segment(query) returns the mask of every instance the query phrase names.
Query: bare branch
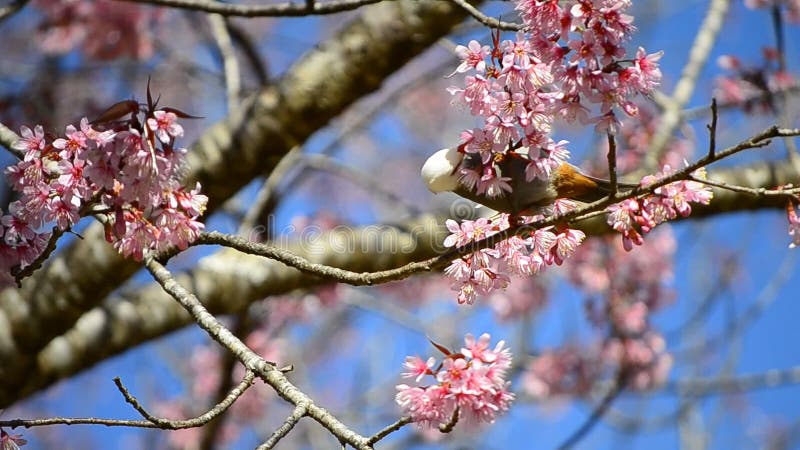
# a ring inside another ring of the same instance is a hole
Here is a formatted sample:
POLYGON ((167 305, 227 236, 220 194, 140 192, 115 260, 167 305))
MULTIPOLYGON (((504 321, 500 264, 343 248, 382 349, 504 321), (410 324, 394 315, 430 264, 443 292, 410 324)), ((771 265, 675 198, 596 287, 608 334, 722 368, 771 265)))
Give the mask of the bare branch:
POLYGON ((21 160, 24 158, 24 152, 13 148, 13 144, 20 140, 22 138, 13 131, 4 125, 5 124, 0 123, 0 144, 4 147, 18 159, 21 160))
POLYGON ((168 270, 151 256, 145 256, 145 266, 159 285, 189 313, 200 328, 204 330, 213 339, 234 355, 247 369, 255 372, 283 398, 296 406, 305 405, 307 409, 307 414, 319 423, 339 439, 360 450, 371 450, 370 446, 366 444, 366 438, 354 432, 326 410, 318 406, 305 394, 292 385, 282 372, 276 368, 274 364, 265 360, 251 350, 210 313, 196 297, 187 291, 174 279, 168 270))
POLYGON ((156 417, 147 411, 138 401, 125 387, 119 377, 113 378, 118 389, 122 394, 127 402, 143 417, 160 428, 169 429, 192 428, 204 425, 217 417, 228 409, 246 390, 252 386, 255 375, 252 371, 247 370, 241 382, 231 390, 224 399, 205 413, 193 419, 181 420, 173 420, 156 417))
POLYGON ((610 189, 609 198, 615 198, 618 192, 618 185, 617 162, 616 154, 617 146, 615 137, 611 132, 607 132, 608 150, 607 159, 610 189))
POLYGON ((573 447, 590 432, 599 421, 605 414, 611 406, 613 402, 624 390, 626 383, 626 378, 625 371, 621 370, 616 380, 609 390, 582 425, 561 444, 557 448, 560 450, 567 450, 573 447))
MULTIPOLYGON (((19 399, 114 355, 191 323, 191 318, 163 293, 157 284, 141 288, 133 298, 110 298, 106 306, 97 307, 85 314, 64 336, 56 338, 37 354, 27 355, 10 352, 0 370, 23 370, 26 358, 35 358, 37 365, 26 369, 24 383, 13 385, 8 383, 0 384, 0 406, 19 399)), ((436 248, 446 234, 440 218, 426 216, 402 223, 398 229, 368 227, 351 230, 340 230, 323 235, 310 246, 297 244, 287 245, 287 250, 319 263, 344 268, 357 273, 367 270, 388 269, 432 257, 442 248, 436 248), (325 243, 346 242, 349 248, 364 249, 359 252, 347 253, 335 252, 325 243), (380 251, 388 246, 402 250, 393 252, 380 251)), ((194 286, 212 311, 218 314, 234 314, 249 304, 271 295, 281 295, 296 289, 307 289, 323 282, 322 278, 307 275, 276 261, 243 254, 233 250, 225 250, 201 260, 197 267, 180 276, 181 284, 194 286), (215 280, 211 284, 202 280, 215 280)), ((800 185, 800 176, 788 163, 777 161, 767 162, 759 161, 744 166, 716 169, 708 173, 712 179, 757 189, 789 184, 800 185)), ((709 205, 696 205, 689 220, 695 220, 728 212, 785 208, 785 198, 777 196, 758 197, 747 193, 714 188, 714 202, 709 205)), ((593 219, 576 222, 575 226, 591 236, 612 232, 602 213, 593 219)), ((20 323, 25 323, 31 313, 25 299, 5 295, 3 307, 15 312, 20 323)))
POLYGON ((234 111, 238 107, 241 88, 241 77, 238 63, 228 27, 226 19, 222 16, 218 14, 210 14, 208 17, 211 33, 221 57, 223 68, 227 99, 228 111, 234 111))
POLYGON ((15 427, 21 426, 26 428, 42 426, 61 425, 96 425, 167 429, 171 430, 200 427, 204 425, 226 411, 253 383, 254 375, 253 371, 247 371, 241 382, 229 392, 225 399, 203 414, 193 419, 175 420, 160 418, 148 413, 127 390, 118 377, 114 379, 115 384, 125 398, 146 420, 127 420, 92 418, 64 418, 0 420, 0 426, 15 427))
MULTIPOLYGON (((739 101, 726 102, 718 103, 718 111, 724 111, 739 108, 749 103, 765 101, 778 96, 786 97, 796 95, 800 92, 800 85, 796 84, 792 86, 767 92, 761 92, 739 101)), ((682 114, 685 120, 694 120, 705 116, 710 110, 710 106, 701 106, 683 110, 682 114)))
MULTIPOLYGON (((306 139, 357 100, 378 89, 385 79, 460 23, 467 14, 449 2, 423 2, 408 0, 396 0, 367 8, 322 45, 307 52, 275 84, 266 86, 243 101, 241 108, 207 130, 192 147, 187 157, 188 172, 184 183, 192 186, 198 180, 209 199, 207 215, 257 176, 271 171, 283 155, 306 139), (320 102, 318 94, 324 92, 326 101, 320 102)), ((6 320, 6 333, 0 334, 0 360, 9 361, 8 354, 20 355, 13 367, 5 365, 0 368, 3 385, 11 390, 28 383, 30 370, 37 366, 34 356, 50 341, 70 328, 81 315, 96 306, 141 267, 136 262, 122 259, 105 240, 102 226, 92 225, 83 232, 84 240, 73 244, 57 254, 46 266, 24 282, 22 289, 6 289, 0 296, 0 313, 6 320)))
POLYGON ((324 155, 316 154, 314 155, 307 155, 303 157, 303 164, 313 169, 328 172, 361 186, 371 194, 378 196, 383 197, 387 203, 395 208, 402 208, 408 213, 415 215, 421 214, 422 210, 415 204, 409 201, 391 190, 387 189, 381 185, 379 181, 359 171, 342 164, 331 158, 324 155))
POLYGON ((429 262, 435 262, 436 259, 426 261, 409 263, 399 268, 373 272, 365 272, 359 273, 312 262, 296 254, 268 244, 255 243, 234 235, 228 235, 218 232, 203 233, 192 245, 220 245, 235 249, 244 253, 261 256, 275 260, 308 274, 325 278, 357 286, 378 284, 406 278, 414 273, 433 270, 429 262))
POLYGON ((460 414, 460 407, 456 407, 453 412, 450 419, 447 423, 441 424, 439 425, 438 430, 442 433, 448 433, 452 432, 452 431, 459 420, 460 414))
POLYGON ((307 413, 307 405, 297 405, 293 411, 284 422, 269 438, 269 439, 259 446, 258 446, 256 450, 269 450, 275 447, 279 441, 289 433, 295 426, 307 413))
POLYGON ((658 159, 669 140, 682 120, 682 110, 691 97, 700 74, 705 64, 722 25, 731 0, 712 0, 705 18, 696 36, 691 49, 688 60, 669 100, 665 105, 664 111, 656 134, 651 142, 647 158, 646 167, 653 168, 657 166, 658 159))
POLYGON ((237 236, 226 235, 218 232, 204 233, 191 245, 202 245, 213 244, 226 246, 247 253, 274 259, 306 273, 354 285, 373 285, 406 278, 415 273, 439 269, 450 263, 453 259, 494 245, 513 235, 519 235, 531 230, 565 222, 575 222, 604 213, 606 207, 620 200, 651 194, 655 189, 676 181, 689 179, 694 171, 712 163, 747 149, 764 147, 770 143, 770 139, 775 137, 800 135, 800 129, 783 129, 773 126, 747 140, 741 142, 714 155, 708 155, 692 164, 645 187, 641 186, 627 191, 613 198, 609 197, 576 209, 558 217, 554 216, 529 224, 515 226, 480 240, 449 250, 438 256, 424 261, 416 261, 397 268, 382 271, 359 273, 311 262, 295 254, 270 245, 250 242, 237 236))
POLYGON ((745 193, 756 196, 765 197, 773 196, 782 197, 786 197, 790 199, 796 199, 798 194, 800 194, 800 188, 782 189, 750 188, 707 179, 698 178, 690 175, 689 179, 697 182, 732 191, 745 193))
POLYGON ((373 445, 392 433, 399 430, 399 429, 408 424, 413 423, 413 419, 409 416, 406 416, 401 418, 395 422, 389 425, 376 433, 367 440, 367 444, 373 445))
POLYGON ((486 15, 466 1, 464 0, 451 0, 456 4, 465 10, 478 21, 490 28, 508 31, 521 31, 527 29, 524 24, 500 21, 501 20, 492 18, 486 15))
POLYGON ((664 386, 665 390, 677 393, 683 396, 691 396, 695 397, 720 394, 748 392, 757 389, 778 387, 800 383, 800 365, 782 370, 771 370, 761 373, 733 376, 687 378, 668 383, 664 386))
POLYGON ((284 16, 297 17, 315 15, 325 15, 353 10, 363 6, 378 3, 385 0, 331 0, 321 3, 313 3, 310 8, 308 2, 298 3, 292 2, 264 5, 250 5, 223 3, 211 0, 118 0, 139 3, 149 3, 167 7, 218 14, 224 16, 255 17, 279 17, 284 16))
POLYGON ((710 107, 712 116, 710 125, 706 125, 709 131, 709 148, 708 155, 711 159, 715 156, 716 148, 716 140, 717 124, 718 116, 717 103, 716 98, 712 98, 712 102, 710 107))

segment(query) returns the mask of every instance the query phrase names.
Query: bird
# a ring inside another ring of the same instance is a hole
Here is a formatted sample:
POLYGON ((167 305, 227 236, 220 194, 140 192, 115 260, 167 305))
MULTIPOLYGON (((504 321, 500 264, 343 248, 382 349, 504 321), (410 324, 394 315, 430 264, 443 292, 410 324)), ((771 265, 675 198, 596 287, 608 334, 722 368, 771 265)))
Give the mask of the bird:
MULTIPOLYGON (((590 203, 608 196, 611 191, 611 181, 586 175, 573 165, 565 162, 555 168, 547 179, 535 178, 531 181, 526 180, 525 169, 529 161, 524 157, 507 157, 495 164, 499 171, 498 176, 507 177, 512 190, 493 197, 485 194, 479 194, 461 183, 459 169, 479 169, 482 163, 480 154, 462 152, 455 148, 446 148, 436 152, 427 159, 421 169, 421 177, 430 191, 434 193, 451 192, 497 211, 514 215, 524 215, 536 212, 552 204, 558 199, 576 200, 585 203, 590 203)), ((618 189, 632 189, 636 184, 618 183, 618 189)), ((526 154, 518 151, 517 156, 526 154)))

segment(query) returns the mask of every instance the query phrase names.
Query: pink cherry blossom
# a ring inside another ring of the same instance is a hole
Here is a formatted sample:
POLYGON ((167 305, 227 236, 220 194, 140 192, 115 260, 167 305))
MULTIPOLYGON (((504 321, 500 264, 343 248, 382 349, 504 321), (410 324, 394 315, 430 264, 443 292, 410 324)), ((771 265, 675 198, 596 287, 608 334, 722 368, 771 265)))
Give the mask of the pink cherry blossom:
POLYGON ((177 123, 177 117, 175 113, 161 110, 153 111, 153 117, 147 118, 147 125, 150 130, 155 132, 156 136, 163 144, 168 144, 172 138, 183 137, 184 131, 181 125, 177 123))
POLYGON ((52 53, 65 53, 77 47, 90 57, 101 59, 111 59, 121 57, 146 58, 153 54, 153 31, 164 11, 135 4, 121 4, 108 0, 97 0, 86 2, 35 0, 33 4, 43 16, 35 39, 45 51, 52 53))
POLYGON ((417 374, 417 382, 426 374, 432 374, 437 383, 426 387, 412 386, 401 384, 397 386, 396 402, 419 426, 429 428, 449 423, 457 407, 460 413, 459 418, 469 422, 493 423, 498 415, 508 410, 515 396, 509 390, 509 384, 506 380, 507 372, 511 365, 511 354, 502 341, 491 347, 491 337, 484 333, 477 341, 471 334, 465 337, 465 348, 459 353, 448 353, 440 366, 433 370, 432 358, 426 362, 417 357, 408 357, 405 366, 411 369, 403 375, 410 378, 417 374))
POLYGON ((491 52, 489 46, 482 46, 476 39, 469 42, 467 47, 460 45, 456 46, 455 52, 458 57, 462 59, 462 63, 457 68, 455 73, 462 73, 474 68, 479 72, 484 72, 486 68, 485 58, 490 55, 491 52))
POLYGON ((794 204, 790 203, 787 206, 787 216, 789 224, 788 229, 788 233, 791 238, 791 241, 788 248, 794 248, 800 245, 800 219, 797 214, 796 209, 794 204))
MULTIPOLYGON (((641 199, 627 199, 619 203, 608 207, 607 223, 622 234, 625 247, 628 251, 635 245, 641 245, 643 241, 643 235, 649 232, 660 223, 680 217, 687 217, 691 212, 691 203, 707 204, 711 201, 713 194, 709 186, 697 181, 689 180, 680 180, 654 189, 653 194, 641 199)), ((645 187, 655 182, 661 177, 668 175, 674 172, 667 164, 659 175, 643 177, 641 185, 645 187)), ((692 174, 696 178, 701 179, 705 178, 705 172, 701 169, 692 174)))
POLYGON ((569 156, 562 145, 558 152, 535 154, 528 149, 549 149, 554 141, 550 134, 556 118, 595 124, 598 131, 617 133, 621 126, 618 110, 630 116, 638 114, 638 106, 630 99, 639 94, 649 94, 660 83, 661 73, 658 64, 662 52, 648 54, 641 46, 633 57, 625 58, 625 44, 635 30, 632 17, 624 13, 632 2, 587 0, 565 2, 520 0, 516 7, 531 32, 517 34, 516 39, 500 41, 498 36, 491 49, 473 40, 465 47, 459 45, 457 52, 462 61, 454 73, 466 72, 474 67, 481 74, 465 76, 463 87, 450 87, 451 94, 468 105, 471 113, 483 121, 482 128, 470 131, 470 136, 481 137, 474 142, 465 140, 464 152, 481 154, 481 167, 462 167, 459 180, 464 186, 480 195, 495 197, 510 192, 515 180, 509 180, 496 165, 507 156, 529 158, 526 174, 527 179, 548 178, 554 169, 569 156), (592 104, 598 105, 599 112, 589 119, 592 104))
POLYGON ((14 147, 25 151, 25 158, 5 171, 13 189, 20 193, 19 199, 10 205, 9 215, 2 216, 3 240, 0 251, 11 259, 1 267, 6 273, 15 266, 22 267, 34 261, 46 244, 50 234, 36 231, 54 226, 62 231, 69 230, 85 215, 101 210, 106 217, 106 237, 123 255, 141 259, 145 253, 173 247, 184 249, 202 232, 203 224, 197 219, 204 213, 208 198, 200 193, 199 183, 191 190, 180 185, 186 150, 175 146, 173 141, 184 133, 175 113, 164 111, 153 111, 151 106, 141 106, 139 113, 154 121, 146 121, 159 140, 152 142, 144 138, 145 132, 138 117, 94 126, 85 118, 80 121, 80 129, 67 125, 64 137, 56 137, 50 143, 41 126, 21 129, 22 138, 14 147))
POLYGON ((19 447, 27 444, 27 440, 24 439, 21 434, 11 435, 0 428, 0 449, 5 450, 19 450, 19 447))
POLYGON ((22 126, 20 133, 21 139, 13 144, 12 148, 25 152, 24 160, 29 161, 38 157, 45 148, 45 138, 43 128, 41 125, 37 125, 33 130, 26 126, 22 126))
POLYGON ((403 377, 410 378, 414 378, 417 383, 426 375, 433 375, 431 369, 435 364, 435 358, 431 357, 426 361, 417 356, 408 356, 403 366, 408 370, 402 374, 403 377))

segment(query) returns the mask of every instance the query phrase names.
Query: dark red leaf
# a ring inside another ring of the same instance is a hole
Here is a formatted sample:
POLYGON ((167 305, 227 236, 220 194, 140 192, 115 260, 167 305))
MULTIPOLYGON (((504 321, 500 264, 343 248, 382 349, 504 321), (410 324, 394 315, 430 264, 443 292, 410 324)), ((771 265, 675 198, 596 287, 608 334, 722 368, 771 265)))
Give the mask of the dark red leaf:
POLYGON ((135 100, 126 100, 116 103, 107 109, 96 118, 89 123, 93 124, 104 123, 120 119, 125 115, 138 113, 139 105, 135 100))
POLYGON ((149 76, 148 75, 147 86, 147 93, 146 91, 147 98, 148 110, 152 111, 153 110, 155 106, 153 102, 151 93, 150 84, 151 80, 149 76))
POLYGON ((442 353, 446 356, 449 356, 453 353, 448 349, 442 345, 434 341, 430 338, 428 338, 429 342, 442 353))

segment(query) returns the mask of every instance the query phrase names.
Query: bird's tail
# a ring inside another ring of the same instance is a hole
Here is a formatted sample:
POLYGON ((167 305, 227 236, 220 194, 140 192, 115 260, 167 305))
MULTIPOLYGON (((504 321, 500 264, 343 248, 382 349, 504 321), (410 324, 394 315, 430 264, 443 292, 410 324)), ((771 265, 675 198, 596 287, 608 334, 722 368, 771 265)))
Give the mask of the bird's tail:
MULTIPOLYGON (((576 200, 586 203, 590 203, 601 199, 607 196, 611 191, 611 184, 609 180, 586 175, 577 170, 574 166, 567 164, 562 164, 557 170, 554 176, 554 186, 556 189, 558 198, 567 198, 576 200)), ((620 190, 632 189, 638 186, 637 184, 617 182, 617 189, 620 190)))

